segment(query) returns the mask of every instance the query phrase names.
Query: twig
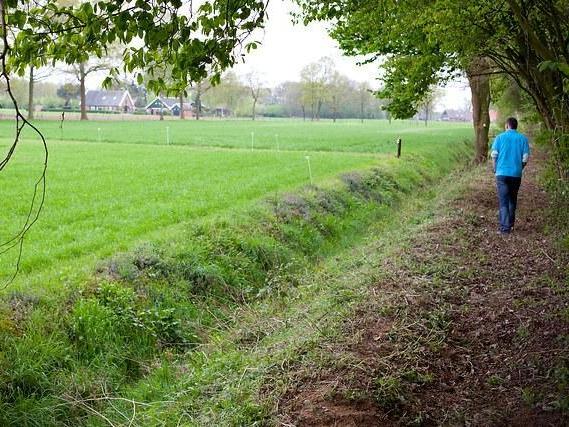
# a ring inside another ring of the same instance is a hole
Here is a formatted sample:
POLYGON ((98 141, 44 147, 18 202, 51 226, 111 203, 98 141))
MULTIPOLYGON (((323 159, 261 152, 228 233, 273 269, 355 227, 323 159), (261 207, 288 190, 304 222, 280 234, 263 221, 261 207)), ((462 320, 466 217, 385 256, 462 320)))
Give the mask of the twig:
POLYGON ((2 36, 3 48, 0 54, 0 62, 2 67, 0 77, 4 79, 6 83, 6 92, 8 93, 16 111, 16 134, 13 142, 5 158, 0 161, 0 172, 4 169, 11 159, 20 140, 21 133, 25 126, 29 126, 38 134, 41 139, 44 151, 44 163, 42 173, 35 183, 32 198, 26 220, 19 232, 9 240, 0 244, 0 248, 4 248, 0 253, 0 255, 17 246, 18 248, 18 253, 15 270, 13 274, 10 278, 2 287, 3 290, 12 283, 19 272, 22 255, 24 238, 30 229, 38 219, 42 210, 44 204, 46 192, 46 175, 49 155, 47 145, 45 138, 38 128, 29 122, 20 111, 16 100, 12 91, 10 80, 7 70, 7 58, 10 51, 10 46, 8 40, 8 27, 6 21, 6 15, 7 13, 5 0, 0 0, 0 28, 2 32, 2 36), (34 209, 36 206, 36 199, 41 186, 39 204, 34 215, 34 209))
POLYGON ((557 262, 551 257, 546 253, 544 249, 540 248, 540 249, 545 256, 555 264, 557 264, 557 262))

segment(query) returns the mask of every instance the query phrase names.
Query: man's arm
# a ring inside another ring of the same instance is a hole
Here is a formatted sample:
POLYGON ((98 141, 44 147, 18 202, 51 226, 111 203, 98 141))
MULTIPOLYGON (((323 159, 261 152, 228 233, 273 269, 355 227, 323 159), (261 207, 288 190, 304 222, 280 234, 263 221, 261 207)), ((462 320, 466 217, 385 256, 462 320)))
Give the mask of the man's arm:
POLYGON ((497 161, 499 152, 498 149, 498 137, 496 137, 492 145, 491 152, 491 157, 493 161, 493 172, 496 173, 497 161))
POLYGON ((528 163, 530 152, 529 144, 526 138, 524 145, 524 149, 522 159, 522 169, 524 169, 528 163))

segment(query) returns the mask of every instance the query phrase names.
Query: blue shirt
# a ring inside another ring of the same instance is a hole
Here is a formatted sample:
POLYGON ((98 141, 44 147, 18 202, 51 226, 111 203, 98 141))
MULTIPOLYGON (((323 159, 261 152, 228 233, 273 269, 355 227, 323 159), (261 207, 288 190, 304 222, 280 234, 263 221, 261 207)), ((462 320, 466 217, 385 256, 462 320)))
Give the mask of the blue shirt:
POLYGON ((493 142, 491 154, 492 158, 496 160, 496 176, 522 177, 522 163, 526 163, 529 157, 530 151, 529 145, 527 137, 513 129, 510 129, 498 135, 493 142))

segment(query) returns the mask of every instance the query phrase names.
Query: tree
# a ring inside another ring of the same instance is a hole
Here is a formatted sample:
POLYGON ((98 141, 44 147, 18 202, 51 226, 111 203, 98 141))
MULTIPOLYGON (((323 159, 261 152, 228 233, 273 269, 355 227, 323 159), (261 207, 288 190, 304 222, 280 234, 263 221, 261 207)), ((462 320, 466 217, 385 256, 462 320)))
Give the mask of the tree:
POLYGON ((301 74, 301 81, 303 89, 303 104, 310 106, 311 112, 311 120, 319 120, 322 106, 328 97, 327 87, 334 70, 334 63, 329 57, 323 57, 317 62, 309 64, 302 69, 301 74))
POLYGON ((389 57, 385 65, 384 87, 379 96, 391 100, 388 109, 395 117, 403 118, 412 116, 431 85, 443 83, 463 72, 468 76, 472 91, 474 126, 476 133, 476 161, 483 161, 486 157, 488 141, 488 111, 490 88, 490 76, 496 73, 507 73, 531 96, 547 127, 553 129, 560 126, 566 128, 569 122, 567 79, 569 75, 567 35, 569 31, 569 2, 565 0, 546 0, 535 2, 516 0, 471 2, 466 0, 436 0, 429 2, 410 0, 399 2, 368 0, 299 0, 304 12, 305 20, 331 19, 335 22, 332 34, 347 53, 368 55, 372 59, 385 55, 389 57))
POLYGON ((193 102, 195 107, 195 119, 198 120, 200 119, 203 107, 202 102, 202 98, 204 94, 212 88, 212 84, 205 80, 198 80, 192 87, 193 102))
POLYGON ((49 72, 45 70, 41 73, 32 63, 29 67, 28 80, 28 120, 33 120, 34 116, 35 105, 34 100, 34 91, 36 83, 48 77, 49 72))
MULTIPOLYGON (((248 50, 256 48, 255 41, 247 41, 253 30, 264 25, 266 3, 258 0, 244 0, 232 3, 222 0, 206 0, 197 6, 178 0, 165 0, 157 2, 142 2, 126 3, 121 0, 100 0, 94 3, 86 2, 71 4, 57 0, 45 0, 30 7, 29 2, 22 0, 2 0, 3 12, 6 17, 8 31, 17 33, 14 43, 10 48, 10 67, 16 71, 22 70, 30 63, 36 60, 46 64, 54 60, 76 65, 93 57, 103 58, 111 45, 118 44, 128 47, 135 36, 143 42, 139 47, 131 46, 123 49, 122 54, 125 69, 129 72, 138 71, 142 79, 142 71, 166 64, 172 65, 172 74, 176 79, 196 81, 207 77, 207 66, 215 76, 235 63, 240 53, 235 51, 236 45, 248 50)), ((157 89, 164 83, 158 80, 152 82, 151 90, 157 89)))
POLYGON ((283 106, 283 116, 287 116, 291 117, 296 116, 305 118, 305 109, 303 103, 303 92, 302 85, 300 82, 290 81, 282 83, 273 90, 273 96, 276 103, 283 106))
POLYGON ((332 117, 334 123, 338 117, 339 112, 344 101, 350 89, 350 80, 345 76, 336 71, 332 71, 327 88, 329 98, 332 110, 332 117))
POLYGON ((112 64, 106 59, 92 59, 87 61, 81 62, 78 64, 73 64, 70 68, 66 70, 66 73, 73 75, 79 83, 80 93, 80 120, 88 120, 86 101, 86 80, 89 75, 98 71, 109 70, 112 68, 112 64))
POLYGON ((240 81, 235 73, 231 71, 229 71, 222 76, 219 84, 211 88, 204 97, 204 100, 210 105, 224 108, 230 111, 230 114, 234 114, 239 106, 247 96, 247 89, 240 81))
POLYGON ((499 116, 503 122, 505 118, 513 116, 520 118, 525 122, 536 122, 537 111, 532 100, 526 92, 524 92, 514 80, 508 76, 501 76, 494 78, 491 86, 493 105, 497 108, 499 116))
POLYGON ((369 96, 371 91, 368 86, 367 83, 363 82, 358 85, 359 104, 360 108, 360 119, 362 123, 364 122, 366 107, 368 106, 369 100, 369 96))
POLYGON ((263 92, 263 84, 262 80, 258 74, 254 72, 250 72, 245 76, 246 84, 248 88, 250 95, 252 99, 252 107, 251 114, 252 120, 255 120, 256 114, 256 106, 258 101, 260 97, 263 92))
POLYGON ((419 105, 423 118, 426 127, 428 126, 428 122, 432 115, 434 108, 436 102, 440 95, 436 87, 432 87, 431 89, 425 96, 419 105))
POLYGON ((80 87, 78 84, 66 83, 57 89, 57 95, 65 100, 64 108, 68 108, 71 100, 79 98, 80 92, 80 87))

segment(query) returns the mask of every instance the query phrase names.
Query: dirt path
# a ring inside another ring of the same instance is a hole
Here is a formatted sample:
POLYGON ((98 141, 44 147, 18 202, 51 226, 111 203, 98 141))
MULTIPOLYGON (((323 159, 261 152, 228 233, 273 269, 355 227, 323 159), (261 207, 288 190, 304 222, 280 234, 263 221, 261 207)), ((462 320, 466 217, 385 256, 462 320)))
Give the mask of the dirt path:
POLYGON ((377 267, 380 279, 370 292, 370 299, 343 328, 342 333, 334 342, 323 343, 321 352, 332 356, 327 362, 293 367, 290 374, 290 386, 280 402, 278 418, 282 425, 311 426, 456 425, 513 425, 526 426, 569 425, 569 289, 567 263, 544 232, 547 197, 537 184, 536 169, 532 167, 525 176, 521 191, 515 232, 507 238, 496 234, 496 198, 491 173, 481 174, 466 184, 462 196, 453 199, 434 222, 424 227, 393 257, 377 267))

